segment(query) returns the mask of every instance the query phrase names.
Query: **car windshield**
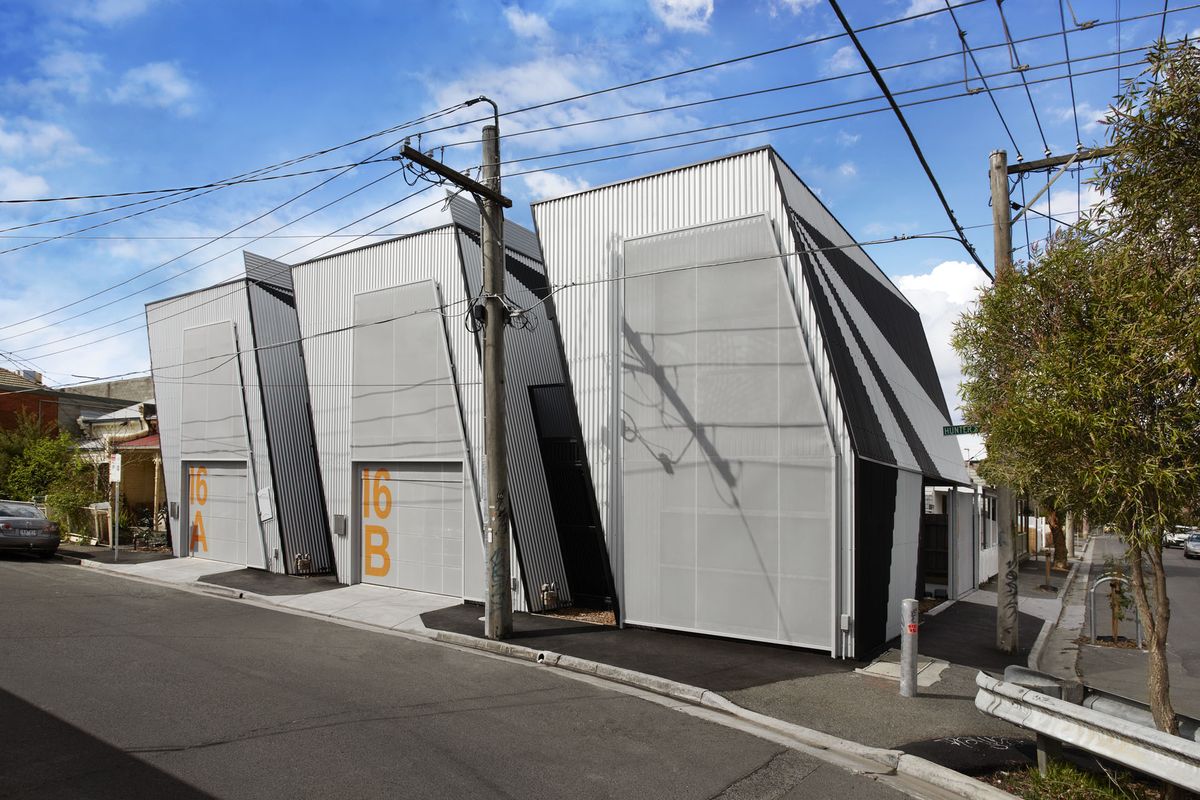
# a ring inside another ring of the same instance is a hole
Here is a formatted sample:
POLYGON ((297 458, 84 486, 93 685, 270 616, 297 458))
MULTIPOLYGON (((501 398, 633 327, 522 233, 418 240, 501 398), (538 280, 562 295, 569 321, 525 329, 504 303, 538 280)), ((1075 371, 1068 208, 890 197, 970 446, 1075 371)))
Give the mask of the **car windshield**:
POLYGON ((1192 543, 1200 543, 1200 533, 1193 533, 1188 536, 1188 541, 1192 543))
POLYGON ((44 518, 43 514, 37 507, 30 504, 0 501, 0 517, 36 518, 44 518))

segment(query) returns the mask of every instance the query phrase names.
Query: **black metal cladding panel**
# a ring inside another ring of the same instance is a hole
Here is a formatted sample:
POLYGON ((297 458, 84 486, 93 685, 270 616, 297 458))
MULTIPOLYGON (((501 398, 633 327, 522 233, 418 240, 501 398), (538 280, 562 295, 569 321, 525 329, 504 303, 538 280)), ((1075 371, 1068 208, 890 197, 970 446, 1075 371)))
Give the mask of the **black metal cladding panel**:
POLYGON ((872 657, 886 642, 886 634, 898 480, 898 469, 857 458, 855 465, 854 569, 855 579, 854 624, 855 656, 860 660, 872 657))
POLYGON ((288 573, 296 573, 296 554, 308 554, 311 559, 310 573, 327 573, 335 570, 326 507, 317 459, 305 368, 299 343, 300 331, 293 296, 277 287, 250 282, 248 290, 272 476, 275 512, 278 517, 285 566, 288 573))
POLYGON ((285 290, 289 292, 293 292, 291 269, 289 265, 243 250, 245 272, 247 278, 251 281, 262 284, 269 284, 285 290))
MULTIPOLYGON (((533 330, 510 327, 505 332, 507 435, 511 508, 521 572, 530 608, 536 611, 542 610, 540 588, 543 583, 556 583, 561 603, 572 602, 547 483, 529 390, 530 386, 564 383, 555 325, 547 316, 546 304, 539 305, 539 290, 545 287, 544 266, 534 258, 507 251, 505 295, 517 306, 534 309, 537 325, 533 330)), ((478 234, 474 230, 460 227, 460 246, 469 296, 476 296, 481 289, 482 265, 478 234)))

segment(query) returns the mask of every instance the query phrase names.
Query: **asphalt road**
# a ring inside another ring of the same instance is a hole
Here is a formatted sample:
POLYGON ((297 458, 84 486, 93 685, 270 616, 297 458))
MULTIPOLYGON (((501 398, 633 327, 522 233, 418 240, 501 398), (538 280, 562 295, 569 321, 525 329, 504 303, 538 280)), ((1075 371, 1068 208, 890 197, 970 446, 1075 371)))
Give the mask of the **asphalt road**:
MULTIPOLYGON (((1168 631, 1168 656, 1172 699, 1178 712, 1200 719, 1200 559, 1186 560, 1181 549, 1169 548, 1163 554, 1171 616, 1168 631)), ((1147 654, 1138 651, 1085 645, 1081 647, 1079 669, 1086 684, 1146 702, 1147 654)), ((1124 548, 1115 536, 1101 536, 1095 542, 1091 577, 1093 581, 1100 576, 1106 555, 1121 556, 1124 548)), ((1111 635, 1111 626, 1106 592, 1102 587, 1096 594, 1097 636, 1111 635)), ((1132 608, 1121 626, 1121 635, 1132 639, 1135 634, 1132 608)))
POLYGON ((525 665, 240 603, 122 579, 55 562, 0 557, 0 797, 75 798, 334 797, 693 798, 854 796, 856 800, 902 797, 888 787, 742 732, 645 700, 525 665))

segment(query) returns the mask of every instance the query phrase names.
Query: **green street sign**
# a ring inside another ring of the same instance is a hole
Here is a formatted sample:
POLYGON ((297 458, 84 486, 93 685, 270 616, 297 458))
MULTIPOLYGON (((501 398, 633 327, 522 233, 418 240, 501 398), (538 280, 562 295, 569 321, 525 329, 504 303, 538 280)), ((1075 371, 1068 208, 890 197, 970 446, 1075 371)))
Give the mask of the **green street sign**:
POLYGON ((943 436, 951 436, 963 434, 973 434, 979 432, 979 426, 971 424, 964 424, 960 425, 943 426, 943 436))

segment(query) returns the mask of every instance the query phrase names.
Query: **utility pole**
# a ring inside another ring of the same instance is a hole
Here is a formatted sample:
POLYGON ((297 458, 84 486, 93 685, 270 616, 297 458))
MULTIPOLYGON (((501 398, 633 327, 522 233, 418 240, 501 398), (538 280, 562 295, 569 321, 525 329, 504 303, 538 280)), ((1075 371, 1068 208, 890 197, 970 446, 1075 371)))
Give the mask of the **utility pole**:
POLYGON ((481 183, 451 169, 432 158, 406 145, 401 155, 475 195, 481 204, 482 289, 485 309, 483 360, 485 472, 488 513, 486 537, 486 577, 485 636, 490 639, 504 639, 512 634, 511 545, 505 414, 504 335, 509 312, 503 301, 505 273, 503 234, 503 210, 513 203, 501 194, 498 111, 494 102, 479 96, 464 105, 486 102, 493 107, 493 124, 483 127, 481 183))
MULTIPOLYGON (((1013 494, 1008 486, 997 486, 998 565, 997 590, 996 648, 1007 654, 1015 654, 1019 648, 1018 625, 1018 572, 1015 548, 1015 528, 1013 510, 1013 494)), ((1010 277, 1013 271, 1010 208, 1007 155, 1003 149, 991 152, 989 173, 991 192, 994 232, 994 267, 997 281, 1010 277)))
MULTIPOLYGON (((485 438, 489 525, 487 536, 487 564, 488 576, 485 615, 485 636, 490 639, 503 639, 512 633, 512 614, 509 511, 506 442, 504 352, 504 334, 509 315, 503 302, 505 270, 503 236, 503 213, 501 204, 485 196, 483 203, 482 247, 483 267, 482 283, 485 301, 483 377, 484 387, 485 438)), ((484 184, 496 194, 500 193, 500 168, 498 124, 484 126, 482 176, 484 184)))
MULTIPOLYGON (((989 172, 994 230, 994 267, 997 281, 1010 276, 1014 268, 1012 258, 1012 225, 1036 203, 1071 166, 1081 162, 1108 157, 1112 152, 1112 148, 1079 149, 1070 155, 1055 156, 1009 167, 1006 152, 998 149, 990 154, 989 172), (1049 171, 1058 168, 1040 191, 1024 206, 1013 206, 1009 191, 1008 176, 1038 171, 1049 171), (1014 218, 1009 216, 1011 210, 1018 211, 1014 218)), ((998 562, 996 647, 1005 654, 1015 654, 1019 647, 1018 624, 1018 567, 1016 558, 1017 516, 1015 506, 1016 499, 1008 486, 998 486, 997 491, 998 562)))

